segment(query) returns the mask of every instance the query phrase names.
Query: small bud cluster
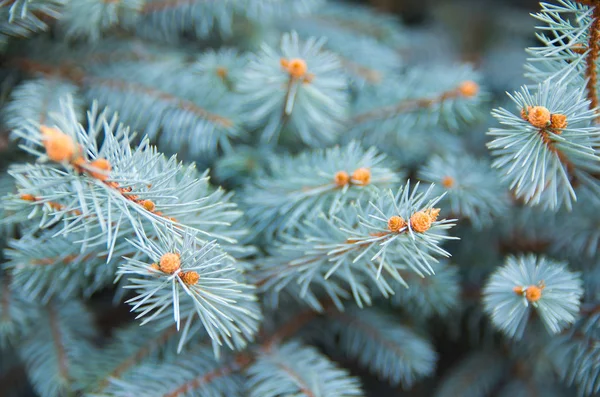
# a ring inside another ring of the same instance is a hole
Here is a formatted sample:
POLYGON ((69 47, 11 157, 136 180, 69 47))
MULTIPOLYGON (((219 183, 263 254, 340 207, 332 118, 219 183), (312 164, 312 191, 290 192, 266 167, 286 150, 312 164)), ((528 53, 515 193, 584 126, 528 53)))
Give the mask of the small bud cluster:
POLYGON ((195 271, 180 271, 181 268, 181 258, 179 254, 173 253, 164 253, 160 259, 158 264, 153 262, 149 267, 155 271, 159 271, 168 274, 173 274, 179 271, 178 277, 187 285, 190 286, 197 284, 200 278, 199 274, 195 271))
POLYGON ((353 172, 351 177, 346 171, 339 171, 335 174, 334 178, 334 182, 336 186, 341 187, 351 184, 360 185, 364 186, 369 184, 371 180, 371 171, 367 168, 358 168, 353 172))
MULTIPOLYGON (((410 217, 410 226, 413 231, 419 233, 423 233, 430 229, 433 223, 437 220, 440 210, 437 208, 430 208, 432 209, 423 210, 416 212, 410 217)), ((402 231, 409 225, 401 216, 393 216, 388 219, 388 229, 390 232, 397 233, 402 231)))
MULTIPOLYGON (((133 188, 129 187, 122 187, 116 182, 109 181, 112 166, 107 159, 100 158, 90 161, 85 160, 81 154, 82 150, 78 149, 73 138, 64 133, 60 130, 42 125, 40 129, 43 137, 42 141, 49 159, 56 162, 69 163, 80 172, 85 173, 91 177, 96 179, 117 190, 126 198, 140 205, 148 211, 160 216, 163 216, 162 212, 155 211, 156 205, 152 200, 146 199, 140 199, 138 195, 130 194, 133 188)), ((174 218, 166 218, 176 221, 174 218)))
POLYGON ((308 72, 308 67, 305 60, 297 58, 294 58, 290 60, 283 58, 280 59, 280 64, 284 70, 288 72, 291 77, 295 79, 302 79, 302 81, 306 83, 310 83, 314 79, 314 75, 308 72))
POLYGON ((548 128, 552 129, 557 134, 561 134, 562 130, 567 127, 568 124, 566 115, 557 113, 553 114, 544 106, 528 106, 520 111, 522 119, 528 122, 534 127, 543 129, 548 128))
POLYGON ((519 295, 523 295, 529 302, 534 303, 540 300, 542 296, 542 292, 545 287, 544 282, 542 281, 537 285, 530 285, 526 287, 519 286, 515 286, 513 289, 514 292, 519 295))

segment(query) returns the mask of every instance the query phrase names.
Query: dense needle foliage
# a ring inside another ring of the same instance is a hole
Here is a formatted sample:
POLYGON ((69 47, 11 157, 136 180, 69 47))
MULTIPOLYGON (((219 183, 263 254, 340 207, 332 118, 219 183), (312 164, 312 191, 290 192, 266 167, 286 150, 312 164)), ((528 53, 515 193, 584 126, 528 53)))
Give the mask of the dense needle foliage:
POLYGON ((389 15, 350 2, 311 0, 0 0, 1 121, 0 395, 55 397, 63 396, 266 397, 435 396, 591 396, 600 393, 600 108, 600 1, 564 0, 541 4, 524 29, 530 40, 516 37, 517 15, 486 10, 503 29, 475 62, 467 62, 439 26, 416 29, 389 15))

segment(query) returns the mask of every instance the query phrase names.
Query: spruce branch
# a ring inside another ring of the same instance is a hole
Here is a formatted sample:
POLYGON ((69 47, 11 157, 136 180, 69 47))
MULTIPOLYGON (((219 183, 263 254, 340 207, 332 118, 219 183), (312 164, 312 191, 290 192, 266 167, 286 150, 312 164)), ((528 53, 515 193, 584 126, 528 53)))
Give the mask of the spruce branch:
POLYGON ((311 12, 274 21, 279 29, 285 32, 291 30, 297 31, 301 37, 306 38, 313 36, 320 36, 327 37, 327 42, 323 44, 327 50, 333 52, 338 58, 347 75, 351 77, 359 90, 366 84, 384 84, 403 64, 403 60, 394 46, 406 40, 397 21, 390 17, 373 11, 366 7, 349 6, 343 3, 333 2, 326 2, 323 6, 311 12))
MULTIPOLYGON (((84 389, 94 395, 102 394, 115 383, 126 382, 131 373, 135 372, 137 367, 146 363, 152 363, 156 365, 163 361, 178 357, 177 350, 179 336, 175 323, 165 328, 141 327, 135 322, 127 327, 117 330, 109 344, 94 356, 89 358, 89 364, 85 369, 85 376, 81 383, 84 389)), ((197 348, 198 343, 192 343, 193 348, 197 348)))
POLYGON ((545 25, 538 27, 540 33, 535 34, 544 46, 528 48, 528 52, 533 56, 527 66, 529 77, 539 83, 549 79, 556 81, 562 84, 567 83, 576 87, 585 87, 586 96, 590 109, 596 113, 595 122, 599 122, 598 109, 598 65, 600 50, 600 10, 598 2, 583 0, 560 0, 557 4, 541 3, 542 11, 532 15, 545 25))
POLYGON ((84 62, 68 60, 61 56, 52 63, 23 57, 12 61, 15 66, 32 74, 63 79, 78 87, 78 93, 91 103, 98 102, 100 107, 108 107, 119 110, 121 121, 126 122, 132 130, 144 129, 149 138, 163 146, 164 151, 179 153, 181 157, 203 155, 209 159, 215 156, 219 148, 230 148, 229 139, 242 136, 240 121, 236 118, 241 106, 239 100, 224 92, 197 90, 195 84, 188 83, 197 79, 192 67, 184 63, 180 56, 164 56, 151 60, 146 59, 122 60, 108 63, 97 58, 103 54, 88 50, 84 62), (176 134, 163 134, 163 130, 180 132, 176 134))
POLYGON ((233 259, 221 251, 214 242, 203 244, 191 233, 185 233, 181 236, 171 230, 163 232, 156 230, 157 242, 150 239, 142 232, 138 233, 138 240, 130 243, 152 261, 151 263, 129 258, 118 270, 118 277, 128 277, 128 284, 125 288, 135 290, 135 296, 127 301, 142 320, 142 325, 152 321, 164 325, 175 322, 179 331, 182 321, 184 325, 181 335, 179 351, 188 339, 196 316, 211 337, 216 355, 222 343, 233 349, 241 349, 252 340, 262 317, 252 287, 244 282, 243 274, 235 266, 233 259))
POLYGON ((36 33, 43 31, 48 30, 50 24, 61 16, 61 11, 66 2, 65 0, 4 0, 0 2, 0 44, 4 44, 9 37, 29 37, 36 33))
POLYGON ((485 310, 491 317, 493 324, 501 330, 508 336, 517 339, 521 339, 524 333, 532 311, 536 312, 549 333, 555 334, 568 325, 574 322, 579 311, 580 299, 583 293, 582 284, 579 274, 568 271, 565 263, 557 262, 545 258, 531 255, 516 257, 508 257, 505 265, 492 274, 483 291, 485 310))
POLYGON ((8 261, 5 266, 11 273, 15 285, 29 298, 46 303, 51 299, 62 301, 80 296, 89 297, 95 292, 111 284, 121 256, 135 256, 126 240, 116 243, 112 257, 109 259, 106 247, 90 245, 81 246, 81 241, 85 240, 85 236, 81 233, 73 233, 66 235, 56 236, 54 230, 44 230, 37 233, 29 233, 18 239, 11 239, 5 252, 8 261))
POLYGON ((410 69, 404 74, 398 75, 383 84, 366 87, 361 91, 353 105, 352 112, 354 116, 347 122, 349 133, 344 138, 359 139, 365 144, 382 147, 398 140, 398 134, 404 132, 416 140, 414 129, 436 126, 452 131, 476 120, 479 116, 477 109, 487 96, 481 88, 479 75, 468 65, 449 67, 438 66, 410 69))
POLYGON ((600 341, 598 318, 598 305, 588 309, 582 307, 582 317, 570 328, 565 330, 548 344, 544 350, 554 369, 562 381, 569 385, 574 385, 581 396, 593 396, 600 390, 600 370, 596 364, 600 358, 600 351, 597 346, 600 341))
POLYGON ((239 373, 246 363, 242 355, 215 360, 209 348, 198 346, 186 353, 168 358, 160 362, 146 361, 133 368, 124 379, 111 378, 108 387, 102 392, 94 395, 105 396, 121 396, 142 395, 150 397, 175 397, 195 395, 199 393, 216 397, 243 397, 243 381, 239 373))
POLYGON ((390 298, 390 302, 394 307, 401 308, 416 316, 423 318, 428 318, 435 315, 443 316, 447 316, 459 307, 461 292, 459 270, 457 266, 448 264, 446 260, 441 260, 437 263, 432 265, 434 271, 434 275, 430 277, 422 277, 415 273, 406 271, 401 273, 409 288, 397 284, 393 286, 394 293, 390 298))
POLYGON ((327 213, 316 213, 299 226, 296 233, 282 235, 282 244, 273 247, 268 258, 262 259, 255 275, 262 292, 274 295, 270 298, 276 304, 278 293, 290 287, 295 295, 308 303, 316 310, 322 310, 317 297, 321 293, 328 295, 339 308, 343 307, 342 300, 350 292, 359 306, 371 305, 371 290, 376 290, 387 298, 393 291, 388 279, 407 286, 400 272, 408 270, 423 276, 433 274, 431 263, 437 262, 437 257, 450 256, 440 245, 443 240, 452 239, 443 232, 453 226, 450 220, 438 220, 439 209, 434 208, 440 197, 430 199, 431 187, 425 192, 419 191, 418 184, 411 192, 408 184, 394 195, 391 191, 380 193, 364 207, 358 202, 349 205, 335 206, 327 213))
POLYGON ((492 169, 488 161, 475 158, 465 153, 449 154, 444 157, 432 155, 429 160, 419 171, 418 176, 421 181, 435 183, 434 194, 439 195, 446 193, 440 204, 448 210, 452 217, 465 218, 469 220, 475 228, 479 229, 491 225, 495 218, 503 215, 508 211, 509 199, 506 188, 499 180, 499 175, 492 169))
POLYGON ((253 230, 260 233, 268 242, 287 229, 294 229, 307 216, 312 212, 327 211, 330 207, 332 202, 349 203, 363 193, 391 187, 402 180, 402 173, 397 171, 393 161, 373 149, 365 150, 356 141, 344 146, 302 153, 294 157, 287 156, 273 157, 267 173, 261 175, 245 188, 241 196, 242 206, 253 230))
POLYGON ((167 158, 158 152, 145 140, 137 147, 131 147, 128 129, 118 124, 116 117, 109 117, 107 110, 99 112, 96 104, 88 114, 88 130, 79 124, 71 103, 66 103, 63 116, 57 115, 55 120, 57 128, 31 124, 21 131, 14 132, 25 141, 24 148, 41 160, 37 164, 16 166, 10 171, 17 181, 19 192, 8 201, 7 207, 15 212, 14 217, 24 220, 33 207, 33 214, 41 210, 40 226, 47 227, 58 221, 64 221, 62 232, 86 232, 86 241, 107 242, 110 260, 118 236, 132 237, 136 233, 131 228, 140 228, 144 225, 174 225, 177 229, 190 228, 205 236, 230 246, 236 255, 243 255, 246 250, 242 247, 233 248, 233 243, 247 232, 242 228, 233 229, 228 226, 242 216, 231 201, 231 195, 209 186, 207 176, 198 173, 194 166, 183 166, 175 157, 167 158), (180 223, 184 218, 186 225, 180 223))
POLYGON ((498 351, 484 351, 486 350, 472 353, 464 359, 445 376, 434 395, 436 397, 469 396, 484 396, 492 392, 502 380, 505 374, 508 364, 504 358, 498 359, 503 356, 498 351))
POLYGON ((3 272, 0 276, 0 348, 4 350, 10 346, 16 346, 34 323, 37 317, 36 307, 25 297, 17 287, 12 284, 10 275, 3 272))
POLYGON ((11 100, 7 105, 2 108, 2 118, 5 125, 11 130, 19 129, 29 121, 34 120, 43 125, 51 119, 50 114, 60 112, 60 103, 68 96, 74 97, 74 104, 79 120, 83 119, 82 105, 75 95, 78 88, 70 82, 54 78, 40 78, 27 81, 23 83, 14 89, 11 94, 11 100))
POLYGON ((199 38, 206 38, 215 32, 226 38, 231 37, 235 31, 234 21, 243 21, 248 20, 262 23, 266 20, 279 19, 306 13, 320 5, 323 0, 246 0, 242 1, 222 0, 216 3, 203 0, 146 0, 140 11, 140 19, 135 26, 135 32, 140 36, 171 42, 176 42, 187 33, 199 38))
POLYGON ((431 375, 435 368, 437 356, 431 343, 421 336, 402 324, 392 316, 374 309, 360 310, 355 308, 350 310, 328 314, 327 318, 328 322, 324 325, 327 330, 334 333, 339 339, 339 345, 344 353, 353 359, 357 359, 361 366, 366 367, 373 373, 386 380, 393 386, 401 384, 405 388, 409 388, 419 379, 431 375))
POLYGON ((385 107, 357 115, 352 119, 352 123, 361 123, 375 119, 376 120, 386 119, 406 113, 410 113, 440 105, 446 101, 457 98, 463 97, 468 98, 476 96, 479 90, 478 84, 473 81, 468 80, 460 83, 457 87, 440 93, 436 97, 409 99, 398 103, 398 104, 385 107))
POLYGON ((326 40, 312 37, 302 42, 295 31, 282 36, 280 47, 276 49, 264 44, 259 53, 251 56, 238 88, 244 102, 247 123, 250 127, 263 128, 261 139, 265 142, 277 140, 283 128, 288 126, 305 145, 322 147, 335 142, 342 129, 348 110, 348 82, 341 70, 341 65, 336 56, 322 48, 326 40))
POLYGON ((146 0, 80 0, 75 2, 71 1, 66 3, 63 9, 59 25, 68 39, 78 39, 82 38, 92 42, 96 42, 101 38, 102 34, 117 26, 126 29, 132 29, 139 17, 140 11, 146 0))
POLYGON ((26 366, 29 378, 34 388, 40 395, 49 396, 71 395, 78 389, 78 382, 82 375, 82 370, 85 365, 85 360, 93 354, 95 350, 91 342, 95 335, 91 317, 80 302, 71 301, 58 306, 54 302, 45 307, 40 307, 38 311, 37 326, 32 328, 19 347, 19 353, 26 366))
POLYGON ((516 196, 531 205, 539 205, 546 209, 556 210, 563 205, 569 210, 577 197, 574 189, 578 186, 594 191, 598 191, 598 183, 595 177, 600 170, 600 158, 594 149, 598 141, 599 132, 592 124, 595 114, 589 107, 583 90, 557 84, 549 80, 539 85, 537 91, 534 95, 525 87, 511 97, 520 111, 518 116, 503 108, 494 110, 493 114, 504 127, 490 129, 489 134, 497 138, 487 144, 496 158, 492 165, 504 171, 504 179, 508 181, 516 196))
POLYGON ((315 349, 311 347, 303 346, 298 341, 291 341, 280 345, 273 346, 267 351, 260 352, 256 360, 247 370, 249 378, 246 387, 251 397, 275 397, 281 395, 297 395, 307 397, 315 397, 319 395, 325 395, 333 397, 354 396, 363 396, 358 380, 350 376, 346 371, 338 368, 315 349))

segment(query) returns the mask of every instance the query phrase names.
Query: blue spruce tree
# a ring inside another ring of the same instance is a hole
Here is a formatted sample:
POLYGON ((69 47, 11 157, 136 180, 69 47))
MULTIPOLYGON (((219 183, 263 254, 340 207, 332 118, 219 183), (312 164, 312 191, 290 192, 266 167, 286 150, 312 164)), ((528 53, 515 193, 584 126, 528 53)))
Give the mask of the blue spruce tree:
POLYGON ((74 396, 224 397, 479 396, 600 395, 600 232, 600 1, 562 0, 542 4, 534 14, 537 41, 517 40, 503 17, 517 25, 518 16, 493 15, 502 33, 473 65, 457 55, 437 28, 414 29, 394 17, 357 4, 319 0, 0 0, 0 50, 2 54, 0 173, 0 395, 74 396), (510 49, 524 58, 505 66, 510 49), (525 74, 513 72, 525 62, 525 74))

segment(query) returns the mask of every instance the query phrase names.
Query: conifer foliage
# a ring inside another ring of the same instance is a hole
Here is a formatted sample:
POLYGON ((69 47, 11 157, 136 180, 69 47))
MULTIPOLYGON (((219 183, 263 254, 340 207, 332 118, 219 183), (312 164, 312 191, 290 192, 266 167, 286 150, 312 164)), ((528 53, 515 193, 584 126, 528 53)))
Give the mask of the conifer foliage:
POLYGON ((487 73, 451 54, 421 56, 426 48, 440 48, 444 38, 406 27, 399 19, 350 2, 315 0, 0 0, 0 50, 3 56, 0 104, 0 158, 0 395, 71 396, 340 397, 383 395, 488 396, 599 395, 600 215, 600 1, 562 0, 542 4, 535 14, 537 45, 527 48, 526 85, 512 86, 507 99, 487 73), (448 346, 464 348, 459 355, 448 346))

